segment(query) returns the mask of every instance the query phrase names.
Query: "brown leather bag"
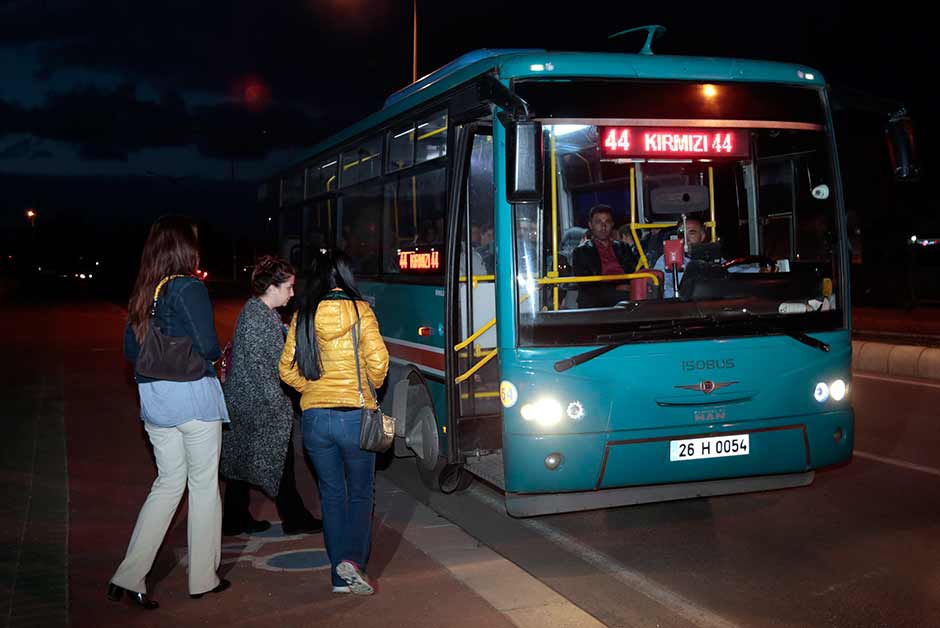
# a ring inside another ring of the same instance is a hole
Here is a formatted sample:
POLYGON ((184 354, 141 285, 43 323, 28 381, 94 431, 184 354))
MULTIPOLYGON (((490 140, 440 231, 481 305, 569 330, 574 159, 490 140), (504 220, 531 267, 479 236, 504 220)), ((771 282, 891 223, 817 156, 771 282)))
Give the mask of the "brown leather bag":
POLYGON ((141 344, 141 348, 134 368, 138 375, 151 379, 185 382, 198 380, 205 376, 207 369, 207 361, 205 357, 193 349, 192 340, 189 336, 170 336, 163 333, 157 324, 155 314, 160 290, 172 279, 184 275, 174 275, 161 280, 155 289, 153 302, 150 313, 150 324, 141 344))

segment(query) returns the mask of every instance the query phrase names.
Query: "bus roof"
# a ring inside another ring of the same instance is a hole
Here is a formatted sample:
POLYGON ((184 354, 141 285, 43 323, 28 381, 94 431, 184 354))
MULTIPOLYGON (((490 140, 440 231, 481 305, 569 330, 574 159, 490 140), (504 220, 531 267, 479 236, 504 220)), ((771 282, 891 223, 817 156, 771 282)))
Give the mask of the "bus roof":
POLYGON ((820 72, 806 66, 766 61, 725 58, 590 52, 555 52, 539 49, 479 49, 465 54, 388 97, 382 109, 314 146, 304 160, 311 158, 444 92, 488 71, 497 70, 501 79, 536 78, 626 78, 644 80, 675 80, 729 82, 762 82, 799 85, 823 86, 825 82, 820 72))

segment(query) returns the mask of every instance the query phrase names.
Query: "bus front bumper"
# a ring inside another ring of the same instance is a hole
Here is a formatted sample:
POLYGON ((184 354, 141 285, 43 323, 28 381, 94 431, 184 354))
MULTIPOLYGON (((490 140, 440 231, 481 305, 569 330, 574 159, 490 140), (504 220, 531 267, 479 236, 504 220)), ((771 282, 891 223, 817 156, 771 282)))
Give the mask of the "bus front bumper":
POLYGON ((525 517, 674 500, 789 488, 809 485, 814 480, 815 471, 808 472, 693 482, 627 487, 601 490, 565 493, 533 494, 506 493, 505 497, 507 512, 514 517, 525 517))
POLYGON ((854 441, 854 415, 850 408, 801 417, 785 417, 717 426, 702 425, 663 429, 584 434, 504 435, 504 448, 507 507, 529 514, 570 511, 802 485, 811 482, 813 469, 845 462, 851 457, 854 441), (677 461, 670 457, 671 442, 683 440, 747 434, 748 454, 677 461), (561 465, 551 470, 546 462, 549 456, 561 457, 561 465), (539 503, 545 506, 525 506, 539 503))

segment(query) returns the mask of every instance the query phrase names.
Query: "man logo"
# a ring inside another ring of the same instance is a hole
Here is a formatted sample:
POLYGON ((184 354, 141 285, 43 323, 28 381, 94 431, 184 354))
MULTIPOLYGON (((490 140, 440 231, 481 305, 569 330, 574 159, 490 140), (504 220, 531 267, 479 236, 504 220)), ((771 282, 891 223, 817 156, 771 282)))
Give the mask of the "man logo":
POLYGON ((699 391, 707 395, 719 389, 731 386, 732 385, 738 383, 737 381, 721 382, 714 382, 710 380, 703 380, 702 382, 692 385, 676 385, 675 388, 688 390, 699 391))

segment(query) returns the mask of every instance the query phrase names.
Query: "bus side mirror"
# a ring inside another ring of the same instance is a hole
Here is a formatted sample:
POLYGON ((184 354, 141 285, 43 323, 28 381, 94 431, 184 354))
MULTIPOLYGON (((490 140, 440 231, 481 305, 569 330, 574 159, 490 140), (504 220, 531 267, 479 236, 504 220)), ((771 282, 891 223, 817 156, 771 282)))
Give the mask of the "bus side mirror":
POLYGON ((918 180, 920 173, 920 169, 916 154, 912 121, 905 110, 901 110, 891 116, 885 128, 885 133, 893 175, 897 181, 909 181, 918 180))
POLYGON ((511 203, 540 202, 542 197, 543 169, 543 136, 541 123, 532 121, 510 121, 505 124, 506 132, 507 194, 507 200, 511 203))

